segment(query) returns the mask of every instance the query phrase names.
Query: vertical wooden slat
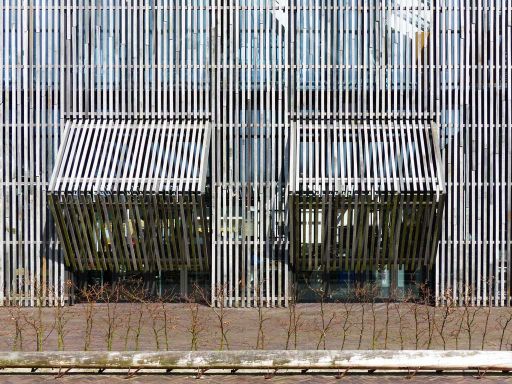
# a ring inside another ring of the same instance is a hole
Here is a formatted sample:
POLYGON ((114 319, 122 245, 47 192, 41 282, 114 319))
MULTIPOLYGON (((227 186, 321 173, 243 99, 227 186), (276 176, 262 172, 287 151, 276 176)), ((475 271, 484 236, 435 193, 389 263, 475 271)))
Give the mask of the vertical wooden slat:
MULTIPOLYGON (((56 239, 56 230, 44 198, 66 120, 148 120, 211 119, 212 125, 212 243, 212 285, 231 284, 230 304, 286 304, 288 280, 288 249, 292 222, 288 221, 289 139, 291 120, 309 135, 298 154, 305 150, 304 160, 315 162, 309 178, 295 181, 315 187, 318 192, 351 185, 389 192, 391 182, 408 184, 407 171, 414 186, 432 182, 430 169, 395 169, 392 159, 408 151, 407 142, 420 132, 413 127, 437 122, 448 194, 435 270, 437 301, 449 287, 461 305, 465 294, 476 304, 510 305, 511 193, 510 93, 511 5, 506 1, 419 0, 394 2, 361 0, 288 2, 268 0, 241 2, 185 0, 156 2, 103 0, 23 1, 0 4, 0 48, 5 58, 0 65, 0 120, 2 124, 0 147, 0 301, 34 305, 38 282, 63 291, 65 281, 64 256, 56 239), (390 183, 364 179, 359 165, 372 162, 390 177, 390 183), (347 151, 345 145, 357 133, 364 140, 347 151), (366 148, 366 144, 373 136, 384 144, 366 148), (388 124, 387 134, 371 130, 380 124, 388 124), (340 134, 327 128, 335 120, 340 134), (354 128, 363 121, 370 130, 354 128), (354 124, 350 132, 338 128, 354 124), (265 289, 255 293, 260 282, 265 289)), ((320 219, 324 238, 329 235, 326 198, 303 218, 312 228, 320 219)), ((357 263, 372 245, 358 249, 360 228, 343 244, 357 263)), ((350 223, 367 225, 368 208, 350 207, 350 223)), ((61 220, 79 215, 70 199, 68 212, 61 220)), ((414 164, 429 150, 419 143, 414 164)), ((326 254, 330 246, 314 244, 326 254)), ((192 148, 181 148, 185 156, 192 148)))

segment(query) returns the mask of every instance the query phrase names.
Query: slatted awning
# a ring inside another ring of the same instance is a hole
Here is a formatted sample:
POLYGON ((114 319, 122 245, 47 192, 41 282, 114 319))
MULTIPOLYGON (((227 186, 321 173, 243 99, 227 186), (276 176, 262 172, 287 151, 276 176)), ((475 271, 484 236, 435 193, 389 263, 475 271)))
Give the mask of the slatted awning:
POLYGON ((328 271, 343 270, 359 271, 401 265, 408 271, 431 267, 436 253, 444 203, 443 166, 440 151, 438 130, 435 124, 400 121, 378 124, 374 122, 352 123, 313 121, 292 124, 290 152, 290 233, 291 263, 297 271, 309 271, 321 269, 328 271))
POLYGON ((443 166, 440 152, 438 128, 434 123, 428 123, 404 121, 395 121, 386 123, 364 122, 354 122, 344 123, 336 121, 329 123, 322 121, 310 121, 293 123, 291 135, 290 188, 291 193, 310 192, 320 193, 383 192, 432 192, 439 195, 444 189, 443 166))
POLYGON ((209 214, 206 202, 208 198, 205 193, 210 141, 210 127, 208 123, 192 122, 179 123, 171 122, 86 122, 67 122, 49 188, 48 197, 49 205, 65 255, 66 264, 75 271, 98 270, 110 270, 116 272, 143 272, 186 269, 200 271, 209 271, 208 237, 210 233, 209 214))
POLYGON ((189 121, 182 123, 167 121, 126 122, 116 121, 84 122, 67 122, 49 188, 49 192, 92 192, 96 193, 125 191, 134 192, 204 192, 211 132, 208 122, 189 121))

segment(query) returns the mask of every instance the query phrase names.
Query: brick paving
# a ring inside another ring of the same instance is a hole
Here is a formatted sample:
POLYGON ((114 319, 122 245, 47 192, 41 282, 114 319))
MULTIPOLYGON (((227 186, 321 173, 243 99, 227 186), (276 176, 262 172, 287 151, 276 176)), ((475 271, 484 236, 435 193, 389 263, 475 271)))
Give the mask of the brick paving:
MULTIPOLYGON (((345 322, 347 312, 343 304, 329 303, 324 306, 325 320, 333 319, 326 333, 325 349, 383 349, 443 349, 441 334, 443 309, 411 304, 390 305, 386 311, 386 304, 364 305, 354 304, 349 313, 349 321, 345 322), (433 323, 427 321, 428 316, 437 320, 433 323), (343 346, 343 327, 346 335, 343 346)), ((112 350, 153 350, 158 349, 191 350, 191 307, 186 304, 167 304, 163 307, 150 304, 128 304, 124 303, 110 309, 114 333, 112 350)), ((503 334, 503 325, 506 319, 512 316, 512 308, 494 308, 488 313, 486 308, 469 308, 466 313, 476 312, 473 322, 468 327, 468 317, 462 307, 450 313, 443 330, 447 349, 469 349, 468 329, 471 329, 471 349, 481 349, 484 340, 484 348, 510 350, 512 346, 512 320, 503 334)), ((266 308, 259 314, 257 309, 227 309, 224 321, 230 349, 254 349, 258 342, 258 317, 263 318, 262 338, 264 349, 286 349, 289 321, 289 310, 285 308, 266 308)), ((0 350, 13 350, 15 341, 15 324, 17 320, 22 328, 22 350, 35 350, 35 328, 31 326, 38 317, 38 310, 33 308, 16 309, 3 307, 0 311, 0 350)), ((310 349, 323 348, 321 311, 320 304, 301 304, 296 306, 300 317, 296 349, 310 349)), ((80 304, 66 308, 64 319, 64 350, 83 350, 86 337, 86 305, 80 304)), ((197 349, 218 349, 220 344, 219 321, 211 307, 199 306, 197 349)), ((98 304, 94 306, 90 350, 103 350, 107 349, 108 309, 106 304, 98 304)), ((58 350, 57 333, 54 327, 56 308, 43 308, 41 312, 45 329, 44 350, 58 350)), ((288 342, 289 349, 295 348, 293 333, 288 342)))
MULTIPOLYGON (((329 303, 324 305, 324 317, 327 323, 332 317, 331 327, 327 330, 325 349, 340 349, 343 343, 344 325, 346 332, 344 349, 401 349, 425 349, 430 345, 430 349, 443 349, 443 344, 440 332, 442 325, 442 309, 410 304, 392 305, 386 309, 386 304, 354 304, 349 312, 349 321, 345 322, 348 307, 342 304, 329 303), (428 326, 427 317, 437 319, 428 326)), ((114 305, 96 304, 92 312, 91 350, 105 350, 107 346, 106 338, 109 311, 114 325, 113 350, 156 350, 157 344, 160 349, 189 350, 191 346, 192 311, 193 307, 187 304, 120 304, 114 305)), ((512 308, 466 309, 461 308, 450 313, 443 332, 448 349, 469 349, 468 329, 471 328, 471 343, 473 349, 480 349, 485 334, 484 349, 512 349, 512 321, 503 333, 503 324, 512 314, 512 308)), ((227 309, 224 320, 230 349, 255 349, 258 338, 258 318, 263 318, 263 343, 265 349, 286 349, 290 311, 286 308, 265 308, 260 312, 256 309, 227 309)), ((41 313, 45 330, 44 350, 56 350, 58 346, 55 327, 56 309, 12 308, 0 308, 0 351, 14 350, 16 322, 22 327, 22 350, 35 351, 35 330, 33 326, 41 313)), ((0 375, 0 383, 79 382, 110 383, 123 382, 140 383, 159 383, 163 382, 188 383, 195 377, 190 374, 170 375, 154 374, 145 374, 126 379, 126 373, 100 375, 76 373, 55 380, 55 374, 22 374, 3 371, 0 375)), ((263 374, 253 373, 249 375, 206 374, 199 382, 210 383, 304 383, 308 382, 323 383, 339 382, 333 375, 319 374, 279 374, 266 381, 263 374)), ((297 349, 315 349, 324 347, 321 337, 321 308, 319 304, 301 304, 296 307, 300 316, 297 349)), ((64 321, 64 350, 83 350, 86 337, 87 305, 80 304, 65 308, 64 321)), ((212 308, 200 305, 198 313, 198 349, 218 349, 220 341, 219 321, 212 308)), ((478 382, 472 375, 438 375, 432 374, 419 374, 406 382, 460 383, 465 382, 491 383, 512 382, 511 377, 503 375, 496 376, 488 375, 478 382)), ((371 374, 349 373, 342 382, 365 383, 393 383, 406 379, 406 373, 371 374)), ((294 338, 292 334, 287 347, 294 348, 294 338)))

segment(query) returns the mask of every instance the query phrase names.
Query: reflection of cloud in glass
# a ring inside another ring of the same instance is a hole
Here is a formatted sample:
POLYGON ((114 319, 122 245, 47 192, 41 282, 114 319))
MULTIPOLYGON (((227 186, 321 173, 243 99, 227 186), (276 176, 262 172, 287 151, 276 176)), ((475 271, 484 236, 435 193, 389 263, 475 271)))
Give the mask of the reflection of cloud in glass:
POLYGON ((279 23, 281 25, 285 28, 287 28, 287 12, 285 9, 286 0, 274 0, 272 13, 279 23))
POLYGON ((418 33, 425 32, 430 30, 432 14, 430 1, 426 0, 396 0, 393 8, 394 8, 388 20, 388 25, 393 29, 405 35, 411 39, 415 39, 418 33))

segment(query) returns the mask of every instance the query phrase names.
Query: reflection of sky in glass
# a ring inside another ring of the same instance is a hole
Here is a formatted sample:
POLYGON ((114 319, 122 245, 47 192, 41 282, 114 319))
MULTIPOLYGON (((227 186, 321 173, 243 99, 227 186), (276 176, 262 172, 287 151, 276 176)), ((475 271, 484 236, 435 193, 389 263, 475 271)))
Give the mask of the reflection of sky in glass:
MULTIPOLYGON (((362 147, 363 151, 357 158, 358 164, 353 164, 354 157, 353 150, 353 143, 342 143, 338 142, 336 145, 337 161, 336 165, 332 164, 333 159, 326 159, 324 173, 336 178, 344 177, 348 177, 356 168, 359 173, 358 177, 384 178, 391 177, 394 172, 406 173, 412 175, 414 164, 418 163, 416 148, 416 143, 412 142, 405 144, 405 146, 401 143, 397 146, 395 142, 392 143, 395 156, 391 157, 391 144, 388 142, 386 148, 383 142, 375 142, 369 143, 367 148, 362 147)), ((310 166, 315 159, 325 155, 326 150, 313 142, 300 142, 299 153, 299 173, 300 177, 308 177, 315 174, 315 170, 310 166)), ((335 144, 331 143, 330 154, 334 157, 335 149, 335 144)), ((356 176, 352 173, 352 177, 356 176)))
POLYGON ((394 9, 388 19, 387 23, 392 29, 412 39, 416 38, 418 32, 425 32, 430 30, 432 14, 431 9, 427 9, 431 7, 430 1, 426 0, 394 0, 394 9))
POLYGON ((351 0, 346 0, 341 8, 331 14, 330 25, 324 12, 305 7, 308 2, 303 2, 304 8, 298 10, 296 17, 296 30, 298 35, 296 39, 297 61, 301 67, 298 73, 299 89, 327 89, 327 76, 312 64, 324 65, 328 62, 336 66, 331 72, 330 89, 336 89, 369 86, 370 82, 376 83, 376 66, 385 66, 385 76, 381 85, 388 87, 392 84, 395 89, 410 87, 419 80, 405 74, 413 65, 413 60, 417 61, 421 51, 429 44, 428 32, 431 28, 432 16, 430 0, 393 0, 388 10, 376 10, 376 0, 370 1, 371 10, 365 13, 360 11, 351 0), (380 28, 377 19, 385 18, 386 23, 380 28), (325 45, 330 41, 329 58, 325 45), (364 65, 367 70, 358 72, 364 65), (373 67, 373 75, 369 71, 373 67))
MULTIPOLYGON (((331 11, 331 33, 328 33, 326 12, 308 7, 315 2, 299 0, 294 20, 295 28, 287 28, 291 13, 287 10, 288 2, 284 0, 274 0, 270 2, 243 0, 237 15, 240 28, 238 35, 240 50, 230 49, 223 53, 221 65, 236 61, 252 66, 239 71, 239 89, 267 87, 272 71, 263 67, 268 64, 284 66, 290 64, 291 52, 285 52, 286 34, 296 30, 294 59, 299 66, 296 74, 298 89, 327 89, 327 77, 324 70, 322 83, 321 70, 305 67, 328 61, 334 65, 330 78, 330 89, 348 89, 376 84, 376 71, 370 72, 369 67, 385 66, 384 86, 402 89, 411 87, 419 79, 405 73, 413 66, 413 52, 419 45, 424 49, 430 44, 433 16, 431 0, 392 0, 390 10, 363 12, 352 8, 353 0, 330 2, 341 5, 337 11, 331 11), (380 56, 376 58, 378 45, 375 40, 372 47, 366 42, 379 12, 386 21, 381 27, 380 56), (367 68, 357 76, 357 69, 363 65, 367 68), (327 52, 328 34, 331 46, 328 59, 327 52), (362 31, 363 24, 368 26, 366 31, 362 31), (265 6, 272 9, 265 13, 265 6)), ((155 64, 162 66, 170 65, 157 80, 168 85, 179 76, 180 84, 202 90, 209 85, 210 41, 211 22, 209 16, 210 0, 198 0, 197 4, 206 8, 168 12, 164 21, 164 12, 154 12, 150 7, 138 10, 138 18, 132 18, 132 40, 122 41, 128 36, 126 15, 130 13, 125 9, 125 37, 113 31, 124 15, 118 7, 108 9, 109 1, 98 1, 99 6, 90 17, 94 19, 95 30, 74 28, 75 25, 89 25, 89 20, 83 15, 71 26, 70 37, 76 41, 76 65, 73 70, 77 73, 92 64, 86 51, 94 44, 93 57, 95 68, 92 74, 97 89, 122 86, 121 69, 113 67, 123 62, 133 66, 149 62, 155 53, 155 64), (140 36, 143 43, 139 55, 137 44, 140 36), (184 66, 178 70, 172 67, 183 62, 184 66), (165 37, 162 31, 165 24, 167 27, 165 37), (185 38, 179 36, 184 32, 185 38)), ((51 66, 61 61, 59 54, 42 54, 42 48, 47 52, 60 52, 60 11, 34 8, 35 32, 33 36, 35 48, 30 50, 32 64, 47 66, 45 81, 48 86, 59 85, 59 74, 51 66)), ((444 68, 440 82, 455 84, 460 82, 460 72, 456 67, 460 61, 458 49, 465 44, 460 34, 460 18, 456 11, 447 9, 440 18, 449 32, 437 38, 441 48, 436 59, 454 67, 444 68)), ((3 54, 0 58, 4 65, 21 63, 24 57, 16 54, 16 40, 12 36, 17 33, 23 20, 15 10, 3 9, 3 54)), ((3 73, 4 88, 8 88, 15 77, 20 81, 20 75, 4 68, 3 73)), ((141 81, 153 83, 154 71, 146 70, 141 81)), ((369 9, 381 3, 374 0, 367 0, 369 9)), ((288 78, 281 74, 279 86, 284 87, 288 78)), ((485 10, 488 19, 492 11, 485 10)), ((32 76, 35 85, 38 77, 32 76)), ((135 82, 135 72, 130 81, 135 82)), ((279 80, 276 75, 275 86, 279 80)))

